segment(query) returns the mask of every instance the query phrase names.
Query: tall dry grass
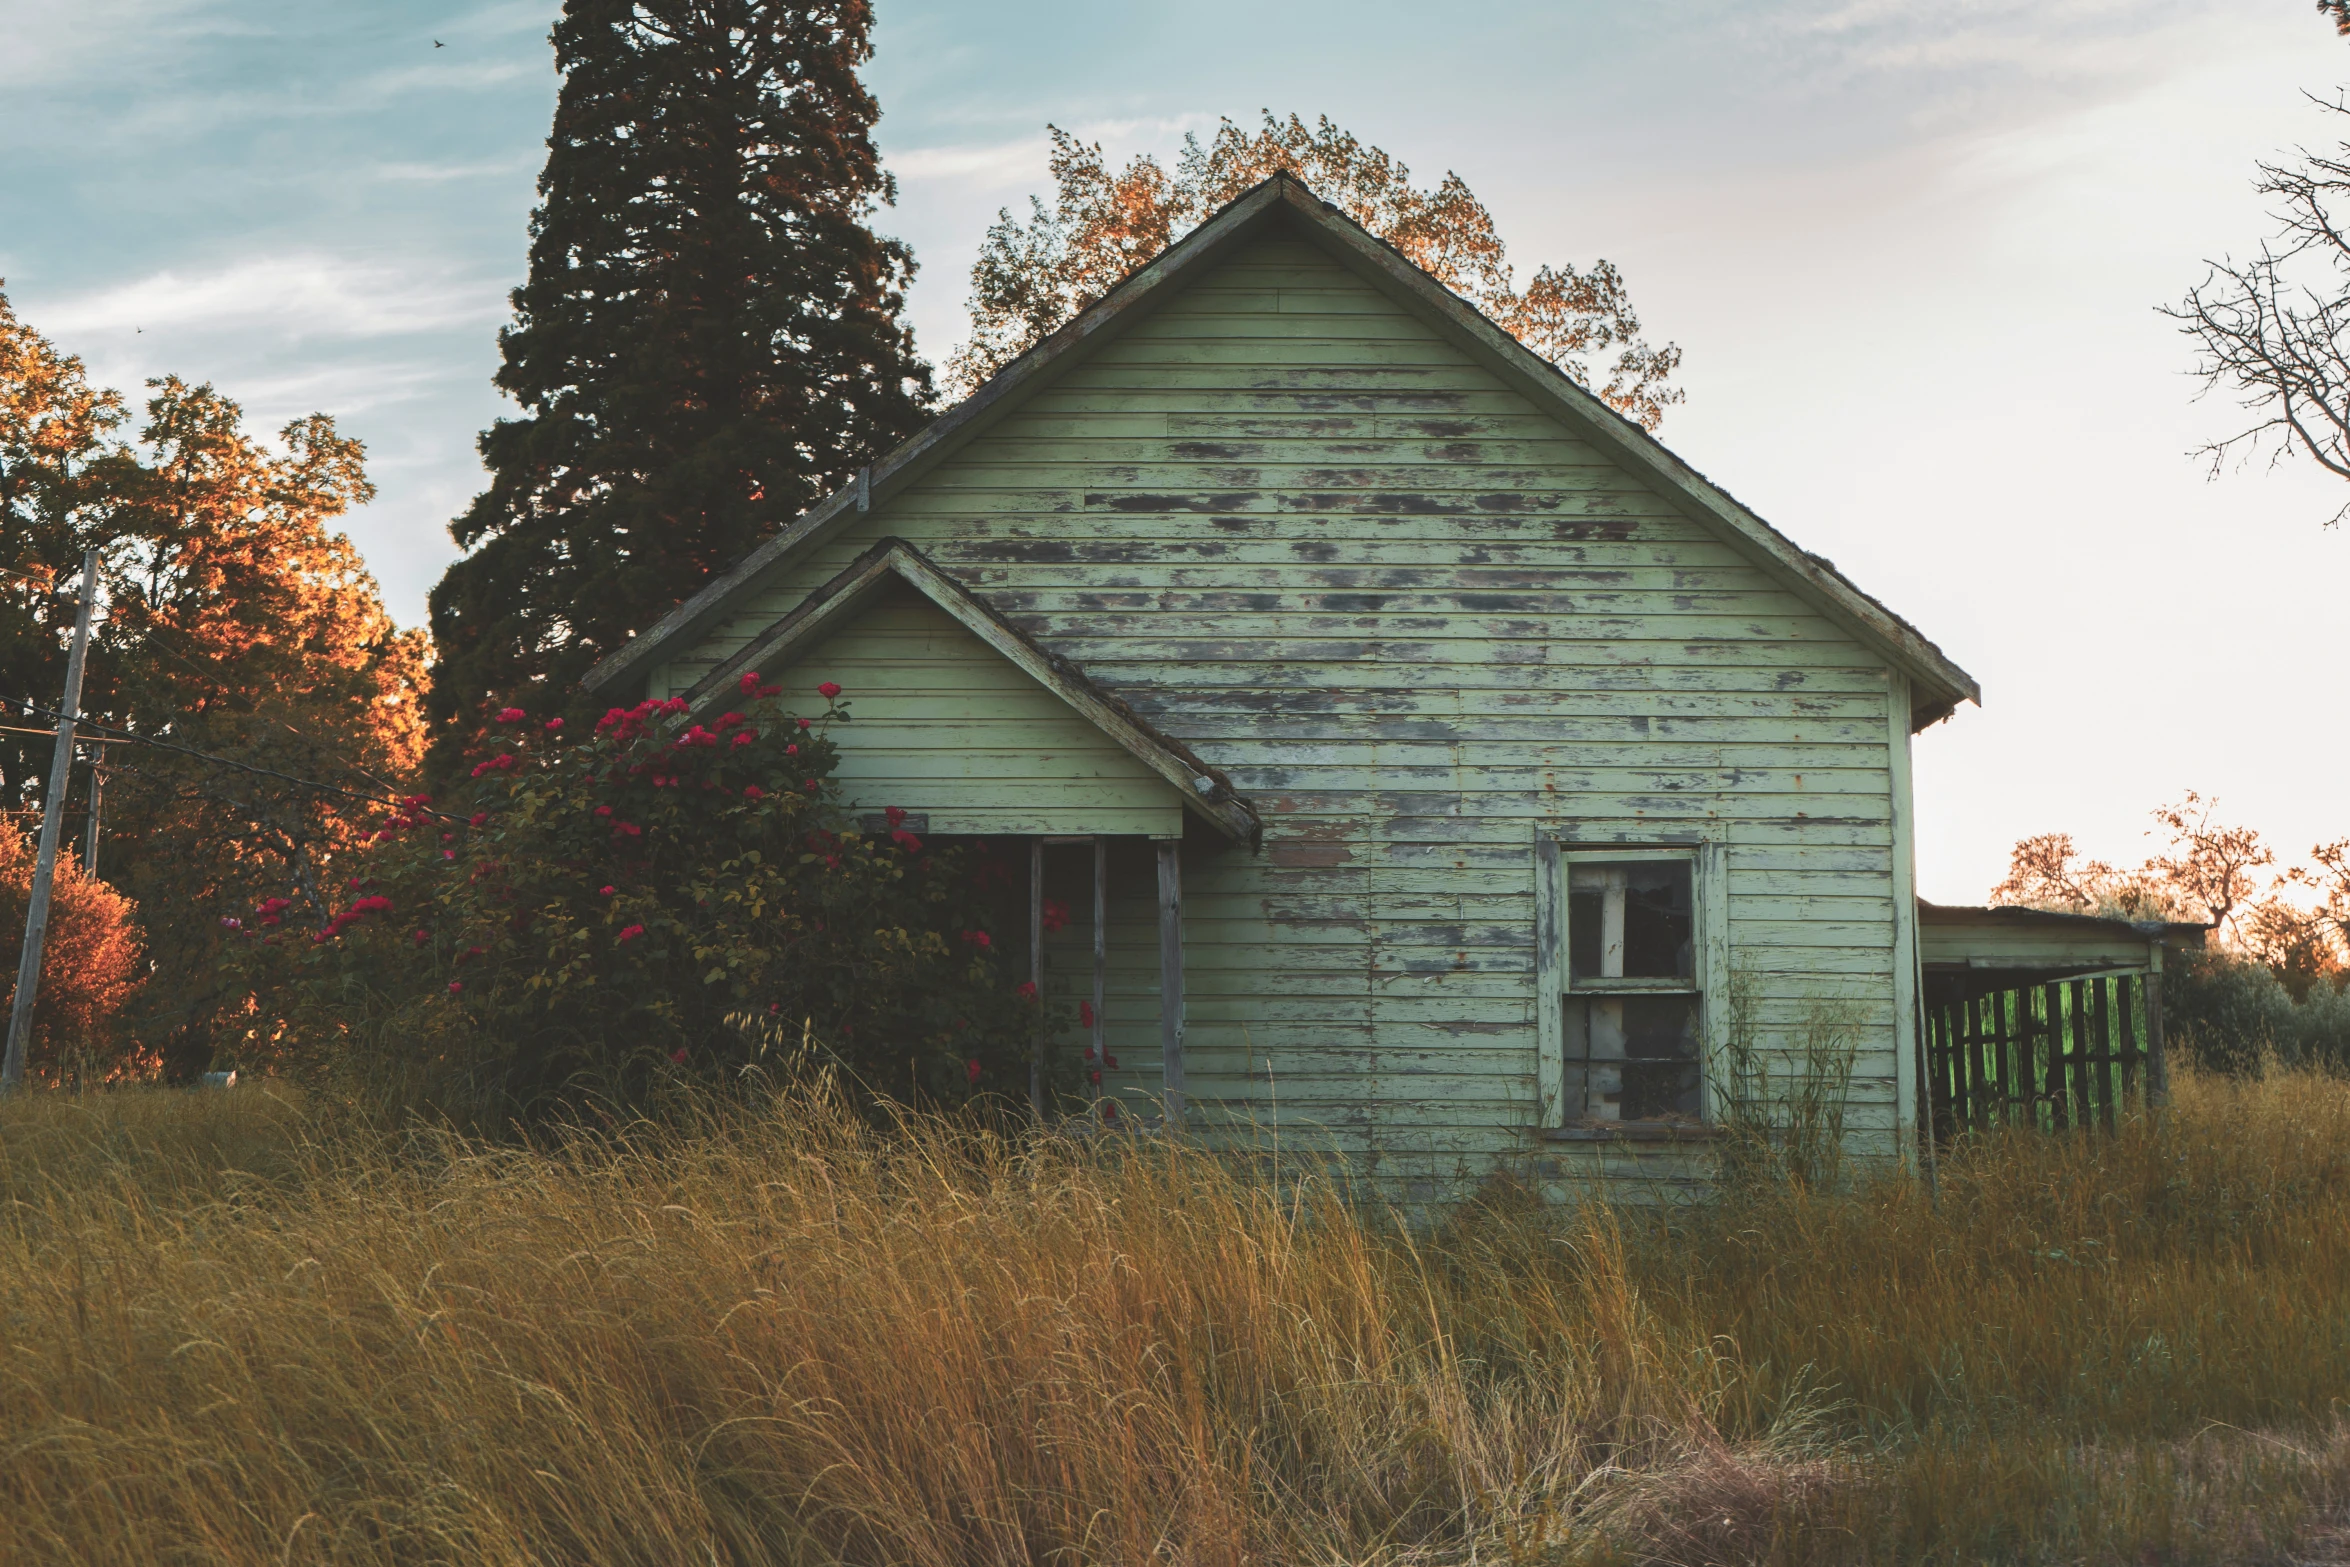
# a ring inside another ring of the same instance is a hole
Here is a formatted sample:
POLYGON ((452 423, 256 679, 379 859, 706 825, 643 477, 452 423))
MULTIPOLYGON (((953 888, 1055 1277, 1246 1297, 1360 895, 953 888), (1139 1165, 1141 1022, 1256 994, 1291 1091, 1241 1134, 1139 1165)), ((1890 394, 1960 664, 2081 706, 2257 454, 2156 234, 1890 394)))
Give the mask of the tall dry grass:
POLYGON ((0 1562, 535 1563, 2254 1560, 2307 1550, 2350 1490, 2350 1440, 2336 1424, 2350 1381, 2350 1085, 2287 1075, 2255 1083, 2186 1082, 2169 1117, 2104 1138, 2020 1137, 1968 1147, 1946 1163, 1938 1208, 1908 1184, 1826 1195, 1773 1184, 1679 1211, 1544 1211, 1499 1188, 1429 1232, 1308 1178, 1274 1189, 1194 1151, 1005 1142, 944 1122, 873 1132, 807 1090, 519 1148, 358 1122, 248 1092, 18 1101, 0 1113, 0 1562))

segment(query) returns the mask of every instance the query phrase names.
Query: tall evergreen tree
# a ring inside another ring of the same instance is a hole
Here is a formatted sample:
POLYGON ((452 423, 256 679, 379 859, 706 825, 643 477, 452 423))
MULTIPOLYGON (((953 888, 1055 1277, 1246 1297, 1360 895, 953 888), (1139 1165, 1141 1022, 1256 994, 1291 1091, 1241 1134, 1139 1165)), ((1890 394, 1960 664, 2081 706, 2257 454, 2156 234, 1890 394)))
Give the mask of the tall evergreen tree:
POLYGON ((874 234, 869 220, 895 193, 870 139, 878 108, 856 73, 871 54, 868 0, 568 0, 552 35, 563 80, 533 221, 528 280, 516 293, 497 384, 526 410, 480 439, 492 484, 451 528, 465 555, 430 597, 437 656, 432 703, 438 766, 453 764, 485 705, 561 703, 582 672, 918 426, 931 386, 899 313, 915 265, 906 245, 874 234))

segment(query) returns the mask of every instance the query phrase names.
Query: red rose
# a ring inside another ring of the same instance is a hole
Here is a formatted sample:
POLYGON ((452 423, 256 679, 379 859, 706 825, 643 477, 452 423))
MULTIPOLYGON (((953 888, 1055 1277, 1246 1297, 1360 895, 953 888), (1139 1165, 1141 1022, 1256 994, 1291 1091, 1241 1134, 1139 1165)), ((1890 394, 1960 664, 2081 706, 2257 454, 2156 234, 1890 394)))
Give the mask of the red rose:
POLYGON ((687 1055, 686 1047, 681 1045, 672 1052, 670 1058, 673 1064, 683 1064, 687 1055))
POLYGON ((527 716, 523 709, 516 707, 507 707, 500 710, 496 716, 496 722, 500 724, 515 724, 523 721, 527 716))
POLYGON ((744 798, 754 800, 764 798, 766 792, 756 784, 748 784, 743 787, 742 794, 744 798))
POLYGON ((755 696, 759 689, 761 677, 757 671, 747 671, 739 678, 738 688, 743 694, 755 696))
POLYGON ((485 824, 488 818, 487 811, 474 814, 469 820, 468 826, 477 828, 485 824))
POLYGON ((982 1064, 974 1057, 967 1062, 967 1077, 969 1082, 975 1085, 982 1074, 982 1064))
POLYGON ((835 698, 841 693, 842 687, 833 681, 827 681, 820 684, 817 688, 818 692, 828 700, 835 698))
POLYGON ((1035 1001, 1038 996, 1038 990, 1036 984, 1032 981, 1022 981, 1015 988, 1015 994, 1022 1000, 1035 1001))
POLYGON ((564 721, 560 716, 547 721, 543 728, 550 732, 558 732, 564 727, 564 721))
POLYGON ((892 806, 886 809, 884 814, 889 826, 895 828, 902 825, 908 814, 903 808, 892 806))
POLYGON ((1080 1025, 1090 1028, 1095 1023, 1095 1015, 1091 1002, 1087 1000, 1080 1000, 1080 1025))
POLYGON ((599 895, 607 897, 614 895, 615 889, 612 885, 607 885, 599 889, 599 895))
POLYGON ((452 980, 447 987, 450 994, 455 994, 460 993, 463 988, 462 983, 458 981, 452 980))
POLYGON ((641 924, 633 924, 622 929, 616 938, 618 942, 624 943, 636 938, 644 933, 645 927, 641 924))

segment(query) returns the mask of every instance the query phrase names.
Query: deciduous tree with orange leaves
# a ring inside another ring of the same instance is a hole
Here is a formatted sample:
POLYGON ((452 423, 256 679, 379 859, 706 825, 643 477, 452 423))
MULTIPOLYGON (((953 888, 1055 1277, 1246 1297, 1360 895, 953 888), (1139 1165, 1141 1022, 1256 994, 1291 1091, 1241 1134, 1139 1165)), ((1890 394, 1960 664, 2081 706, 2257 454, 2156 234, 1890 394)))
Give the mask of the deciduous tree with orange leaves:
MULTIPOLYGON (((125 1037, 122 1021, 141 984, 145 965, 135 907, 128 898, 103 881, 85 876, 70 857, 59 860, 42 958, 35 1024, 26 1063, 30 1081, 78 1084, 146 1074, 158 1061, 125 1037)), ((25 837, 0 832, 0 929, 21 933, 25 919, 35 857, 25 837)))
POLYGON ((972 273, 971 338, 951 359, 947 371, 959 390, 969 392, 1242 192, 1279 172, 1294 175, 1624 415, 1653 430, 1683 393, 1667 384, 1682 359, 1679 347, 1648 345, 1622 276, 1612 262, 1540 267, 1521 289, 1492 216, 1457 173, 1421 190, 1403 163, 1322 117, 1310 128, 1296 115, 1278 119, 1267 110, 1253 133, 1226 119, 1207 145, 1188 135, 1172 173, 1148 154, 1111 170, 1100 148, 1051 126, 1054 205, 1033 197, 1025 225, 1005 210, 988 233, 972 273))
MULTIPOLYGON (((169 377, 153 381, 137 433, 121 395, 89 383, 83 366, 18 319, 0 296, 0 695, 55 703, 73 610, 67 584, 87 547, 101 554, 104 609, 90 655, 83 707, 99 724, 247 764, 244 771, 129 743, 106 747, 101 872, 137 902, 154 982, 128 1025, 183 1073, 201 1069, 215 1018, 238 1003, 218 964, 218 914, 286 887, 322 920, 335 863, 356 839, 370 802, 404 787, 421 757, 425 639, 394 625, 355 550, 330 524, 371 497, 362 447, 318 413, 286 425, 272 444, 247 433, 239 406, 210 387, 169 377), (348 793, 310 789, 289 779, 317 779, 348 793)), ((0 802, 21 832, 41 807, 52 743, 36 734, 0 734, 0 802)), ((76 768, 68 828, 85 825, 89 768, 76 768)))

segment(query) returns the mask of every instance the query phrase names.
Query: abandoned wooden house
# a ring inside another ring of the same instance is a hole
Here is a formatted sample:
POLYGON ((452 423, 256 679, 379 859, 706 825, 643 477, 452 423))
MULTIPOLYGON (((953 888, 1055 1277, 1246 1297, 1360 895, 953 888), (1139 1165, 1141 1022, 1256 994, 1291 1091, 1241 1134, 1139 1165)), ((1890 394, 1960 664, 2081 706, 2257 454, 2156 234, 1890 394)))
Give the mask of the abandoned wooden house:
POLYGON ((1037 893, 1075 916, 1036 940, 1045 989, 1076 1022, 1054 1048, 1093 1056, 1103 1096, 1201 1128, 1247 1121, 1321 1139, 1409 1190, 1520 1161, 1549 1176, 1684 1169, 1723 1108, 1733 1047, 1785 1060, 1829 1006, 1853 1049, 1846 1104, 1855 1152, 1897 1158, 1913 1145, 1922 1094, 1920 924, 1912 877, 1910 737, 1979 691, 1932 642, 1301 185, 1279 177, 1250 191, 591 672, 599 693, 722 706, 745 669, 803 693, 829 678, 853 703, 841 774, 855 810, 906 809, 927 834, 1026 839, 1037 893))

